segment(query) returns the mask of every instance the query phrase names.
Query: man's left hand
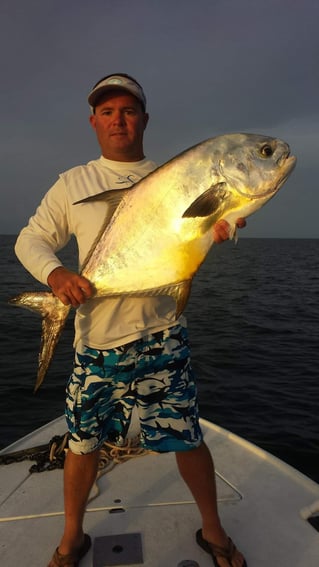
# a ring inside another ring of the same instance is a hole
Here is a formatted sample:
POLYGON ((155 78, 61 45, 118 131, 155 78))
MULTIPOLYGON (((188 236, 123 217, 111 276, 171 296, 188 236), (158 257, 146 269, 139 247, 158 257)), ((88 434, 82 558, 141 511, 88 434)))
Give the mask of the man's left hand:
MULTIPOLYGON (((228 222, 222 219, 216 223, 213 228, 214 242, 219 243, 229 239, 229 236, 230 226, 228 222)), ((236 222, 236 227, 239 228, 244 228, 246 225, 246 220, 243 218, 239 218, 236 222)))

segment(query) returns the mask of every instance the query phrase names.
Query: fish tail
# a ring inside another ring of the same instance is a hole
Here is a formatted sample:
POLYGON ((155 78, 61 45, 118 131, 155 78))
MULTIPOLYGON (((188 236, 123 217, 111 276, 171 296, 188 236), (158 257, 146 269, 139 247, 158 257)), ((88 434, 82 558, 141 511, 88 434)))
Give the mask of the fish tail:
POLYGON ((22 307, 42 315, 42 329, 41 342, 38 360, 38 369, 36 382, 34 392, 36 392, 41 385, 43 381, 52 359, 60 336, 68 316, 71 306, 66 306, 55 296, 49 292, 25 292, 9 300, 10 304, 15 306, 22 307))

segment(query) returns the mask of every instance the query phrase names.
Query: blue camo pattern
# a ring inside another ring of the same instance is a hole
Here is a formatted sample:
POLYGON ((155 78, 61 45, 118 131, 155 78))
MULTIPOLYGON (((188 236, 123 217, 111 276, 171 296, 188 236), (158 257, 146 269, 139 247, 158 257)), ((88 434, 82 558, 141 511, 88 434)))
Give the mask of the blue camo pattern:
POLYGON ((131 343, 110 350, 100 350, 84 347, 82 352, 77 352, 75 356, 74 370, 67 385, 66 406, 66 416, 70 435, 69 444, 72 451, 77 454, 88 453, 96 449, 106 440, 119 445, 124 443, 129 428, 132 411, 135 405, 138 409, 141 431, 141 445, 148 449, 159 452, 188 450, 199 446, 203 440, 199 422, 196 385, 190 363, 190 359, 187 329, 179 324, 166 330, 145 336, 131 343))

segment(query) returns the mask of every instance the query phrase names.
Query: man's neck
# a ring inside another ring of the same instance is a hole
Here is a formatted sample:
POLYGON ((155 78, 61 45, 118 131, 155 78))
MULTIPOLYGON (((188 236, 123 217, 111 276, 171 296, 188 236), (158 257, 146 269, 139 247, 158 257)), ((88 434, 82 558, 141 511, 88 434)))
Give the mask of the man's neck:
POLYGON ((127 162, 137 162, 142 160, 146 157, 145 156, 143 152, 135 153, 116 152, 112 152, 104 151, 106 152, 102 152, 103 157, 107 159, 112 161, 127 162))

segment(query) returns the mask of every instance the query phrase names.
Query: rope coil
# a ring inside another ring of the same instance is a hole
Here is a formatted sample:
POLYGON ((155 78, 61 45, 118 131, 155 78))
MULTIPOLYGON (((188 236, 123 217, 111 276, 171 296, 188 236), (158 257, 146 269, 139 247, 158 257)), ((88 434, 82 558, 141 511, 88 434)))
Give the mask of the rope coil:
MULTIPOLYGON (((29 469, 29 473, 42 472, 57 469, 62 469, 64 466, 65 457, 68 450, 68 432, 63 435, 56 435, 47 444, 10 453, 0 455, 0 463, 5 465, 26 460, 37 461, 29 469)), ((140 437, 138 434, 136 437, 127 439, 125 445, 119 446, 105 441, 100 450, 100 454, 97 477, 96 481, 104 474, 112 470, 116 465, 124 462, 130 459, 150 453, 150 451, 143 449, 140 445, 140 437)))

